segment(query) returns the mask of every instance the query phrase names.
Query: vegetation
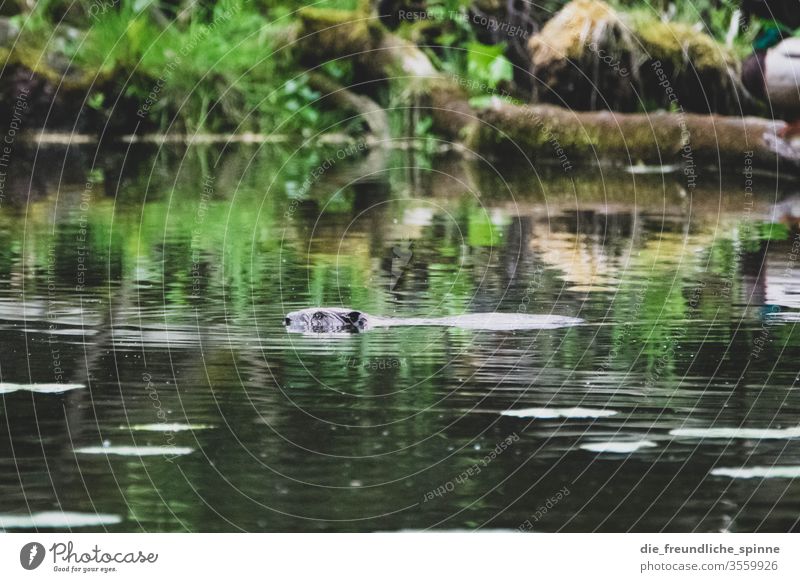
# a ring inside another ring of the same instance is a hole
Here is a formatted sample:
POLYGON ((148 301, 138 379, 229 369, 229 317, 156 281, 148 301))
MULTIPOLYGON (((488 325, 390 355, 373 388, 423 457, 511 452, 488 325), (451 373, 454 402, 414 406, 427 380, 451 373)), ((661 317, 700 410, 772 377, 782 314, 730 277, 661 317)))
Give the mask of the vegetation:
MULTIPOLYGON (((532 86, 528 69, 543 60, 536 42, 538 33, 546 34, 546 23, 567 4, 566 0, 552 0, 520 8, 487 0, 443 0, 378 2, 367 0, 323 0, 300 7, 287 0, 204 0, 192 3, 175 0, 97 0, 91 3, 51 0, 21 2, 4 4, 0 52, 4 66, 0 91, 3 102, 12 102, 21 73, 33 74, 43 95, 54 95, 65 129, 111 132, 245 132, 311 136, 320 133, 357 133, 374 129, 374 122, 357 113, 373 104, 355 99, 332 99, 327 96, 355 83, 353 91, 383 107, 407 106, 409 95, 403 84, 360 86, 367 59, 382 59, 381 55, 352 56, 355 48, 390 31, 423 51, 438 72, 471 80, 466 89, 476 104, 495 94, 513 98, 517 104, 541 96, 532 86), (377 15, 379 10, 423 9, 426 17, 391 20, 377 15), (486 22, 514 25, 503 33, 486 22), (298 30, 313 34, 311 42, 298 36, 298 30)), ((736 60, 750 52, 754 37, 774 23, 759 21, 731 27, 739 3, 733 0, 701 0, 694 2, 611 0, 610 4, 619 15, 608 28, 616 40, 605 44, 633 69, 643 54, 672 64, 666 67, 678 90, 688 96, 701 81, 710 93, 710 104, 683 101, 688 111, 703 111, 703 106, 724 114, 740 103, 731 75, 735 76, 736 60)), ((606 107, 627 111, 664 109, 663 90, 643 90, 618 96, 604 86, 619 79, 593 79, 608 94, 606 107)), ((428 116, 393 115, 389 124, 393 130, 421 137, 436 129, 428 116)), ((573 91, 587 102, 564 104, 577 109, 603 108, 592 91, 573 91)), ((589 72, 596 62, 570 44, 563 51, 589 72)), ((33 101, 33 124, 43 123, 44 113, 33 101)), ((553 79, 553 88, 574 79, 553 79)), ((553 47, 553 37, 541 43, 553 47)))
MULTIPOLYGON (((162 10, 153 11, 156 3, 145 0, 121 0, 108 9, 88 10, 72 3, 53 1, 38 2, 30 13, 13 16, 12 21, 19 29, 19 39, 6 54, 6 61, 24 66, 56 84, 64 79, 87 90, 87 105, 113 112, 113 108, 128 103, 127 115, 143 111, 147 127, 162 130, 288 132, 315 126, 336 126, 345 116, 314 106, 320 95, 310 88, 304 69, 294 60, 292 50, 286 47, 294 20, 287 6, 236 0, 220 0, 202 9, 185 10, 168 19, 162 10), (80 17, 71 15, 73 11, 83 11, 80 17)), ((348 8, 349 2, 327 2, 348 8)), ((332 70, 333 75, 346 73, 332 70)))

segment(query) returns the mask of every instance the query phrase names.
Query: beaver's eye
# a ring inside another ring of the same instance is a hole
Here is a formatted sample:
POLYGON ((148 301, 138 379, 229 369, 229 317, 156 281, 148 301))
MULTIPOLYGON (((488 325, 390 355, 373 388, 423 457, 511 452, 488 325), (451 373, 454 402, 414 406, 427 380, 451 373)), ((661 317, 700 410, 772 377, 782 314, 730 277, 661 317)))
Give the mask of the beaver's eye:
POLYGON ((315 312, 313 316, 312 317, 313 320, 318 321, 324 319, 324 314, 321 312, 315 312))

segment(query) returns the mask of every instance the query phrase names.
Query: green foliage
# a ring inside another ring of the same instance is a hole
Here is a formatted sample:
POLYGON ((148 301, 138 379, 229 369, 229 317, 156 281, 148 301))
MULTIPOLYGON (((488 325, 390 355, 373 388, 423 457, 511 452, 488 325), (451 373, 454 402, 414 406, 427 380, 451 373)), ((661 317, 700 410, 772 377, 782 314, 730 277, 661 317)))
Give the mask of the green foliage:
MULTIPOLYGON (((16 59, 54 83, 67 74, 72 82, 91 86, 86 104, 99 112, 117 102, 120 95, 141 104, 157 93, 148 103, 147 119, 153 129, 187 131, 254 131, 267 133, 308 134, 332 126, 336 132, 350 129, 336 125, 349 115, 323 109, 292 49, 291 32, 300 5, 286 0, 206 0, 183 11, 184 4, 154 0, 120 0, 98 5, 61 0, 39 0, 31 10, 12 16, 12 22, 22 30, 19 41, 12 50, 25 57, 16 59)), ((475 0, 427 0, 428 20, 403 23, 399 32, 429 47, 425 49, 440 70, 468 78, 493 89, 513 81, 514 71, 504 44, 488 45, 479 43, 468 14, 475 0)), ((611 0, 614 5, 633 16, 645 14, 707 29, 719 42, 725 39, 738 4, 736 0, 661 1, 611 0)), ((350 60, 328 61, 321 71, 345 87, 356 80, 350 60)), ((368 0, 323 0, 312 5, 330 11, 367 11, 368 0)), ((755 36, 772 25, 766 22, 754 22, 737 38, 736 51, 742 56, 750 51, 755 36)), ((567 0, 549 0, 537 8, 536 16, 552 15, 567 0)), ((390 93, 380 102, 393 104, 395 96, 390 93)), ((424 128, 415 130, 418 138, 427 134, 424 128)), ((476 105, 487 105, 486 98, 476 105)))
MULTIPOLYGON (((686 0, 670 2, 658 0, 615 0, 610 3, 620 10, 642 17, 656 17, 670 22, 688 24, 708 34, 722 44, 727 41, 733 19, 741 4, 740 0, 686 0)), ((756 18, 755 22, 744 24, 733 39, 733 51, 741 57, 751 52, 753 42, 763 29, 765 25, 756 18)))
POLYGON ((513 64, 504 56, 505 44, 487 45, 476 42, 467 44, 467 73, 472 79, 486 84, 494 90, 500 82, 513 80, 513 64))
POLYGON ((108 11, 98 18, 81 37, 72 41, 67 48, 68 55, 73 58, 78 66, 95 72, 109 74, 120 69, 134 70, 140 65, 139 61, 143 52, 159 38, 159 30, 146 13, 142 13, 138 5, 133 2, 122 2, 118 11, 108 11))
MULTIPOLYGON (((314 126, 334 126, 345 115, 322 111, 314 104, 320 95, 309 87, 307 78, 286 47, 291 18, 281 16, 277 10, 265 11, 247 0, 221 0, 202 9, 188 11, 186 18, 172 20, 166 25, 154 16, 151 0, 121 0, 112 8, 94 13, 81 31, 50 23, 56 0, 38 2, 31 14, 18 16, 23 32, 22 45, 47 54, 60 53, 63 61, 71 61, 73 70, 82 72, 87 83, 101 84, 104 79, 111 81, 113 95, 94 91, 87 104, 96 109, 116 101, 119 94, 148 105, 148 119, 161 130, 249 131, 286 133, 311 132, 314 126)), ((334 78, 346 80, 352 75, 347 64, 337 64, 330 72, 334 78)), ((356 1, 327 1, 330 6, 348 7, 356 1)), ((286 3, 272 2, 275 8, 286 3)))

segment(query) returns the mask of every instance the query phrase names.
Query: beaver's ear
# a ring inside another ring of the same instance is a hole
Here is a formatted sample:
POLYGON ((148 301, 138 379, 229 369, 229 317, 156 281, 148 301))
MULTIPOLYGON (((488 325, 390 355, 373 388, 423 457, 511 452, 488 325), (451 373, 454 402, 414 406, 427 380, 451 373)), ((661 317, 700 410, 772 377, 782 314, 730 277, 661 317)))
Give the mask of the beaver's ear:
POLYGON ((351 323, 355 324, 358 323, 360 316, 361 318, 361 313, 357 311, 353 311, 349 313, 348 312, 347 316, 351 323))

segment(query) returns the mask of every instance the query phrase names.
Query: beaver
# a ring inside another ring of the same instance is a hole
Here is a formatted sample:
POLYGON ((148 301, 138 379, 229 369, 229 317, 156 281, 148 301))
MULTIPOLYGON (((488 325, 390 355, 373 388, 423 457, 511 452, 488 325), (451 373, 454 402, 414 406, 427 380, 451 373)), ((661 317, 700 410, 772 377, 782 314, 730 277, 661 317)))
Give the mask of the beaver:
POLYGON ((441 326, 480 330, 499 330, 552 329, 579 325, 585 322, 579 318, 555 315, 540 315, 505 313, 477 313, 431 318, 402 318, 373 316, 357 310, 331 307, 315 307, 292 312, 286 315, 284 324, 289 332, 309 333, 359 333, 378 327, 407 326, 441 326))
POLYGON ((310 332, 319 333, 342 332, 356 332, 365 331, 369 325, 369 320, 363 313, 349 309, 325 307, 317 307, 291 312, 284 318, 284 324, 289 332, 310 332))

